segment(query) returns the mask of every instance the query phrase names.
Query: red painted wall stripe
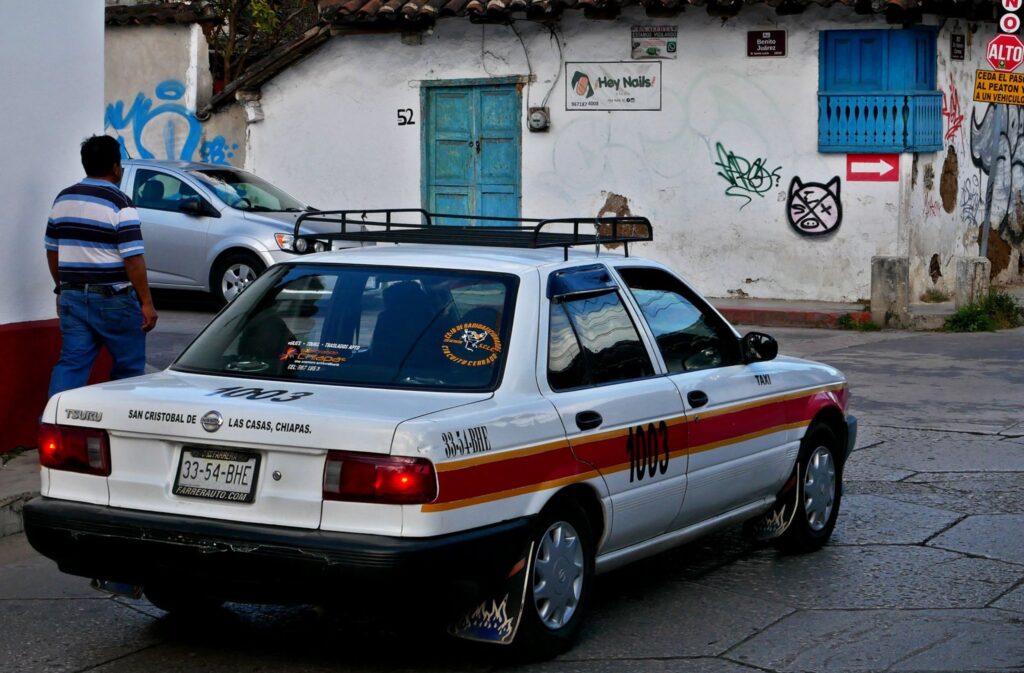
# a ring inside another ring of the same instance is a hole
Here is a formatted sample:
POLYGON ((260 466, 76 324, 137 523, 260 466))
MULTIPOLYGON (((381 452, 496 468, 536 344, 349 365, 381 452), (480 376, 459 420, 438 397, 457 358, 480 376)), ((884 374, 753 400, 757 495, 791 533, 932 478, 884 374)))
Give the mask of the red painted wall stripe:
MULTIPOLYGON (((59 320, 53 319, 0 325, 0 408, 0 454, 18 447, 33 447, 37 446, 38 419, 46 404, 51 371, 59 356, 60 346, 59 320)), ((111 362, 104 349, 91 376, 91 382, 107 380, 111 362)))

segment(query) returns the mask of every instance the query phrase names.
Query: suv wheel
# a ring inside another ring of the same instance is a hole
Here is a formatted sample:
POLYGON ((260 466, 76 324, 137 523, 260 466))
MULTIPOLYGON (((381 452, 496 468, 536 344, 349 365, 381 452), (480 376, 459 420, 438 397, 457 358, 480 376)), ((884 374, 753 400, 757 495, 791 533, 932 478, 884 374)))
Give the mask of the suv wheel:
POLYGON ((257 257, 250 253, 239 252, 230 254, 223 258, 217 265, 212 278, 211 288, 214 299, 221 304, 225 304, 231 301, 266 269, 265 264, 257 257))

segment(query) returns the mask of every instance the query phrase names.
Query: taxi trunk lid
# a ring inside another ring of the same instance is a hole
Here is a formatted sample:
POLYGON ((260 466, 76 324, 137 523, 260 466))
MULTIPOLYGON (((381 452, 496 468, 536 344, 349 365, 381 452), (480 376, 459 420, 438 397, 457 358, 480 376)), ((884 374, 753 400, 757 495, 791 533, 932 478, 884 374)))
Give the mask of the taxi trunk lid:
MULTIPOLYGON (((341 387, 248 379, 230 379, 169 371, 66 392, 56 401, 55 416, 46 416, 57 423, 102 428, 110 434, 111 474, 106 478, 109 506, 237 521, 317 529, 321 521, 323 472, 327 450, 389 454, 396 426, 405 420, 490 398, 491 393, 449 394, 426 391, 341 387), (185 460, 198 462, 191 474, 209 467, 208 476, 222 470, 214 479, 182 475, 185 460), (232 483, 225 482, 230 470, 232 483)), ((51 471, 47 496, 74 499, 75 486, 56 471, 51 471)))

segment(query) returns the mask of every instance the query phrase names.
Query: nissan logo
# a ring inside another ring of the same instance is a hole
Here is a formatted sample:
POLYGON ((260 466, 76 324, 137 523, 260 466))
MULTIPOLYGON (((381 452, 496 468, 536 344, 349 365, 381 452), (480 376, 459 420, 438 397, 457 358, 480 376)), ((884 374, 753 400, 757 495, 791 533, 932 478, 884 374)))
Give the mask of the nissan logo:
POLYGON ((201 418, 201 424, 204 430, 211 433, 216 432, 223 424, 223 417, 218 411, 209 411, 201 418))

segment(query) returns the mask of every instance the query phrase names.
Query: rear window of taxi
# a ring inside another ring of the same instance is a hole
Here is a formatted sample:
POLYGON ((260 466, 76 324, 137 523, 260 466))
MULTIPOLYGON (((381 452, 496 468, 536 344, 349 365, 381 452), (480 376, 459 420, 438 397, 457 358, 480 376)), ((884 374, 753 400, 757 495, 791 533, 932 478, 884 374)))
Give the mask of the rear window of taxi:
POLYGON ((488 390, 496 388, 504 363, 519 278, 506 274, 397 267, 298 264, 271 268, 222 312, 173 364, 176 370, 238 377, 362 386, 448 390, 488 390))

